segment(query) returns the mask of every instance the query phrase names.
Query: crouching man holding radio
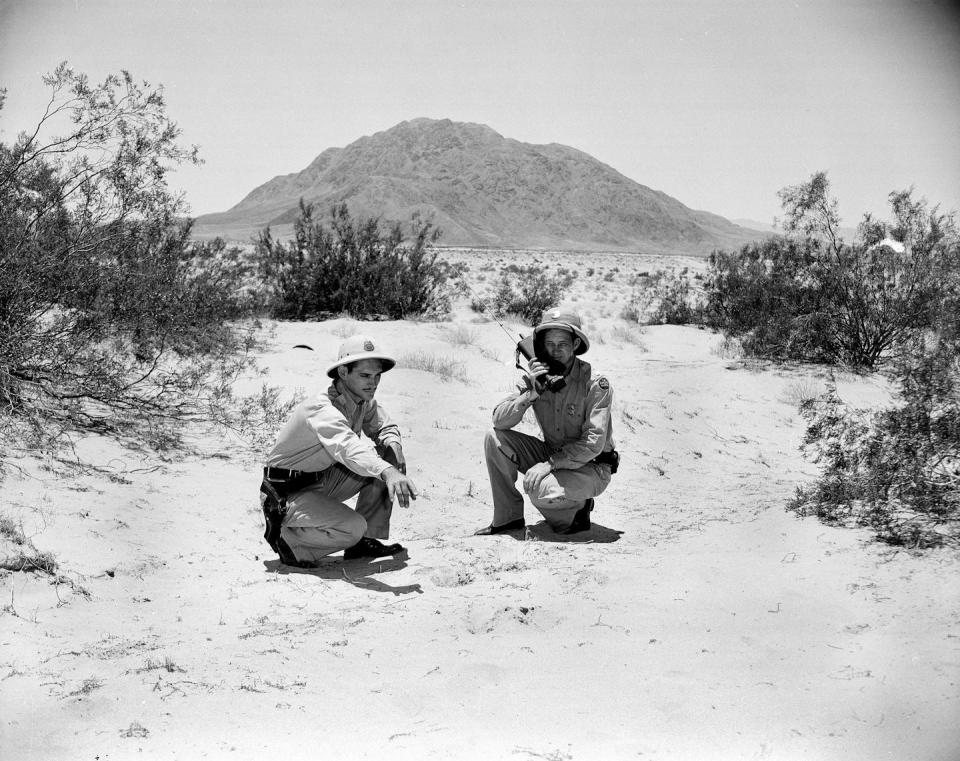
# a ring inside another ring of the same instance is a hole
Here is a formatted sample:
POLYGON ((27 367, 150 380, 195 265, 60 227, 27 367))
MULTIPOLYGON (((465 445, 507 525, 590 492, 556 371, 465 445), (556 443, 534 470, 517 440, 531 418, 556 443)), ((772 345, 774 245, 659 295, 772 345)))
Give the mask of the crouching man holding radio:
POLYGON ((578 358, 590 348, 578 315, 554 310, 534 329, 532 347, 517 346, 529 356, 528 368, 518 390, 500 402, 493 411, 493 427, 485 437, 485 455, 494 503, 493 523, 477 531, 476 535, 495 535, 525 527, 523 497, 515 485, 519 473, 523 473, 523 490, 556 533, 571 534, 588 530, 595 497, 606 489, 619 462, 612 436, 611 411, 613 393, 606 376, 594 374, 590 364, 578 358), (543 439, 512 430, 532 405, 543 439))

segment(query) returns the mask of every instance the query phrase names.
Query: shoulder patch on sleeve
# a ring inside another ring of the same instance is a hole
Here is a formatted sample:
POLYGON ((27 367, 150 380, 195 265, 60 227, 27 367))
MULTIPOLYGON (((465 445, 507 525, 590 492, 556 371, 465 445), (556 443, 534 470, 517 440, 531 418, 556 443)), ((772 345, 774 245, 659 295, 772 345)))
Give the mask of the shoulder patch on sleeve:
POLYGON ((605 376, 600 376, 597 381, 598 385, 601 389, 606 390, 609 388, 609 382, 605 376))

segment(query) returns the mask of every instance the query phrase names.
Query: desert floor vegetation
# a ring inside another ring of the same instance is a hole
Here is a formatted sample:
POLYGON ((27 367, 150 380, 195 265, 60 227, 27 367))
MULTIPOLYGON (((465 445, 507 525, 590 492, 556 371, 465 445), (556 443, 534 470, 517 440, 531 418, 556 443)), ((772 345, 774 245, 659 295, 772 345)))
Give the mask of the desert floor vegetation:
MULTIPOLYGON (((24 537, 57 559, 57 573, 0 571, 2 752, 40 759, 95 756, 263 758, 265 754, 301 753, 304 742, 345 759, 386 753, 395 758, 729 759, 810 757, 820 759, 947 758, 957 745, 957 643, 950 633, 960 612, 960 597, 950 583, 960 569, 956 548, 920 551, 875 542, 872 531, 831 526, 784 510, 798 486, 818 473, 801 451, 806 425, 798 406, 830 378, 830 368, 741 357, 719 333, 693 326, 639 325, 619 317, 631 296, 633 274, 706 266, 652 257, 539 253, 540 265, 580 272, 568 287, 594 340, 587 358, 610 377, 615 391, 614 426, 624 464, 597 504, 592 531, 571 537, 554 536, 528 507, 526 536, 481 539, 470 534, 491 517, 481 441, 493 406, 514 383, 512 336, 530 328, 511 314, 499 323, 472 310, 468 292, 454 300, 448 320, 357 322, 347 316, 322 322, 268 321, 254 354, 259 368, 238 380, 236 394, 254 394, 265 385, 283 390, 278 405, 316 387, 342 339, 356 328, 391 346, 401 362, 382 381, 377 397, 401 426, 410 473, 423 491, 411 508, 394 512, 392 537, 410 547, 408 556, 369 562, 332 559, 314 571, 281 567, 264 542, 257 498, 262 447, 234 430, 200 430, 181 454, 133 450, 96 431, 76 441, 77 467, 27 448, 12 448, 5 462, 3 534, 24 537)), ((891 385, 882 375, 836 371, 832 381, 838 397, 853 407, 880 409, 891 400, 891 385)), ((502 252, 445 252, 469 265, 468 278, 508 263, 502 252)))

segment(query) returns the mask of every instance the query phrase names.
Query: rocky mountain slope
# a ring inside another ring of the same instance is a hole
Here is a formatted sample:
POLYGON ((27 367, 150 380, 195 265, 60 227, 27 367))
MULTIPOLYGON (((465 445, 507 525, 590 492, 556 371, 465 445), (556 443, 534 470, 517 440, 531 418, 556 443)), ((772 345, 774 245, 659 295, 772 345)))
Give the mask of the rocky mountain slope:
POLYGON ((334 205, 345 201, 353 214, 406 223, 416 211, 443 229, 442 245, 705 254, 718 247, 735 247, 762 234, 739 226, 717 215, 691 209, 666 194, 641 185, 579 150, 558 144, 533 145, 506 138, 484 125, 421 118, 401 123, 388 130, 358 140, 343 148, 328 148, 301 172, 276 177, 253 190, 229 211, 198 217, 195 231, 198 237, 220 236, 245 240, 268 224, 280 235, 290 231, 301 197, 325 212, 334 205))

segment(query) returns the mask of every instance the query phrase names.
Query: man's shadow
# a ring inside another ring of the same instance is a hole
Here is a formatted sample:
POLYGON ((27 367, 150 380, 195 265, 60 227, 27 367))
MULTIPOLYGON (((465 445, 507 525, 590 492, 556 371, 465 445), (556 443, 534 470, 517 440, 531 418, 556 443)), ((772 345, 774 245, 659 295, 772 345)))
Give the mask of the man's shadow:
POLYGON ((556 533, 546 521, 542 520, 536 524, 528 525, 522 530, 518 530, 508 533, 516 539, 523 541, 538 541, 560 543, 588 544, 611 543, 618 541, 624 532, 601 525, 593 522, 590 529, 573 534, 566 535, 556 533))
POLYGON ((389 592, 397 596, 413 593, 424 594, 419 583, 400 586, 393 586, 369 577, 374 574, 400 570, 407 567, 408 551, 404 551, 394 556, 385 558, 345 560, 341 558, 332 558, 318 562, 315 567, 304 568, 285 565, 279 559, 265 560, 264 567, 269 572, 284 575, 303 575, 332 580, 342 580, 359 588, 376 592, 389 592))

